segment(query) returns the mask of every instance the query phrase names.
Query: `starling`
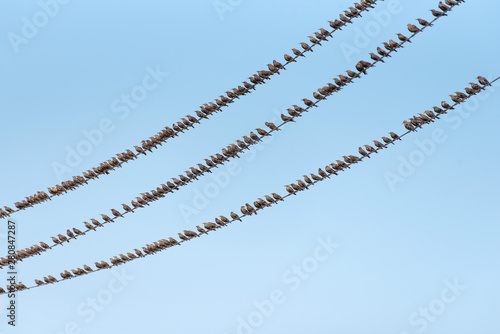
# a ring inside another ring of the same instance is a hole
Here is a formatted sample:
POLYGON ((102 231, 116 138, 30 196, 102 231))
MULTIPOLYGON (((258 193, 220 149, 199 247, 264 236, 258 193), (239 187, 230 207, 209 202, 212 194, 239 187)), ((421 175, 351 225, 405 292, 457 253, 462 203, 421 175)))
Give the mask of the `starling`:
POLYGON ((406 129, 410 131, 415 131, 415 127, 410 123, 406 121, 403 121, 403 123, 406 129))
POLYGON ((359 147, 358 152, 363 156, 370 158, 369 154, 361 147, 359 147))
POLYGON ((292 49, 292 52, 298 57, 300 56, 305 57, 302 52, 301 52, 297 49, 293 48, 295 49, 292 49))
POLYGON ((312 36, 308 36, 309 39, 311 43, 320 45, 321 47, 321 45, 320 41, 312 36))
POLYGON ((303 175, 303 177, 306 183, 307 182, 309 184, 313 184, 313 182, 307 175, 303 175))
POLYGON ((345 16, 341 14, 340 13, 339 17, 342 22, 347 23, 352 23, 352 21, 348 18, 345 16))
POLYGON ((353 71, 349 70, 346 71, 349 76, 349 77, 354 78, 358 78, 360 77, 359 74, 353 71))
POLYGON ((472 88, 473 89, 477 91, 479 91, 483 89, 484 88, 479 85, 475 83, 471 82, 470 84, 472 88))
POLYGON ((411 40, 407 37, 401 34, 402 33, 397 33, 398 39, 403 42, 407 42, 411 43, 411 40))
POLYGON ((274 123, 270 122, 266 122, 265 125, 270 128, 270 129, 275 131, 279 131, 279 129, 274 123))
POLYGON ((477 91, 471 88, 467 87, 466 86, 465 91, 470 97, 470 95, 474 95, 478 92, 477 91))
POLYGON ((451 8, 444 4, 440 1, 438 5, 439 8, 444 12, 450 11, 451 9, 451 8))
POLYGON ((323 178, 327 177, 328 179, 329 177, 329 175, 324 171, 320 168, 318 170, 318 174, 323 178))
POLYGON ((315 106, 316 108, 316 104, 313 102, 305 98, 302 99, 302 100, 306 106, 311 107, 315 106))
POLYGON ((95 230, 95 227, 93 226, 89 223, 85 221, 84 223, 85 227, 87 227, 88 230, 95 230))
POLYGON ((268 202, 268 203, 272 204, 276 203, 276 199, 275 201, 271 196, 267 195, 265 195, 265 197, 268 202))
POLYGON ((316 92, 313 92, 313 97, 318 100, 322 100, 326 99, 325 97, 321 95, 316 92))
MULTIPOLYGON (((325 171, 329 174, 333 174, 337 175, 337 174, 334 169, 333 170, 330 166, 326 165, 328 166, 325 166, 325 171)), ((304 188, 308 188, 307 186, 304 188)), ((301 182, 303 183, 302 180, 301 182)), ((300 186, 300 183, 299 184, 300 186)))
POLYGON ((352 155, 349 155, 350 160, 351 158, 352 163, 358 163, 356 162, 361 161, 361 159, 356 156, 352 155))
POLYGON ((443 110, 436 106, 433 107, 434 112, 438 114, 438 115, 442 114, 446 114, 446 111, 443 110))
POLYGON ((54 237, 51 237, 53 242, 56 244, 61 244, 61 242, 58 238, 54 237))
POLYGON ((220 226, 224 226, 226 225, 221 219, 217 218, 215 218, 215 223, 220 226))
POLYGON ((249 213, 252 214, 257 214, 257 213, 255 209, 256 208, 253 208, 250 204, 246 203, 246 207, 249 213))
POLYGON ((383 57, 391 57, 386 51, 379 47, 377 47, 377 53, 383 57))
POLYGON ((91 272, 94 270, 92 268, 87 265, 85 265, 83 266, 86 272, 91 272))
POLYGON ((103 226, 100 222, 93 218, 91 218, 91 221, 93 225, 101 227, 103 226))
POLYGON ((438 118, 440 117, 438 117, 432 112, 428 110, 425 110, 425 114, 430 118, 433 119, 438 118))
POLYGON ((112 219, 108 216, 104 214, 100 214, 104 221, 107 222, 111 222, 114 220, 112 219))
POLYGON ((353 163, 349 157, 345 156, 343 156, 344 161, 349 164, 353 163))
MULTIPOLYGON (((387 148, 387 146, 376 140, 373 140, 373 142, 376 147, 380 149, 385 148, 387 148)), ((377 151, 374 152, 377 153, 377 151)))
POLYGON ((241 211, 243 215, 250 215, 250 214, 246 208, 245 206, 241 206, 240 211, 241 211))
POLYGON ((241 222, 241 220, 237 214, 233 212, 231 212, 230 215, 233 220, 237 220, 241 222))
POLYGON ((384 60, 380 57, 374 54, 375 53, 370 53, 370 55, 371 59, 377 62, 379 61, 384 62, 384 60))
POLYGON ((278 68, 277 68, 273 65, 271 64, 269 64, 267 65, 270 72, 279 74, 279 72, 278 68))
POLYGON ((285 59, 287 63, 296 62, 296 60, 294 58, 287 54, 284 55, 284 59, 285 59))
MULTIPOLYGON (((46 284, 44 282, 37 279, 35 279, 35 283, 38 285, 41 285, 46 284)), ((2 292, 1 290, 0 293, 4 293, 5 292, 2 288, 2 292)))
POLYGON ((491 84, 485 77, 479 76, 477 78, 480 84, 484 86, 491 86, 491 84))
POLYGON ((111 211, 115 217, 121 217, 123 218, 122 214, 118 211, 115 209, 111 209, 111 211))
POLYGON ((197 237, 198 235, 197 233, 190 230, 184 230, 183 232, 185 233, 183 234, 189 238, 197 237))
POLYGON ((141 154, 141 153, 145 155, 146 155, 146 153, 142 148, 138 146, 134 146, 134 147, 139 154, 141 154))
POLYGON ((122 204, 122 206, 126 213, 127 212, 134 212, 133 209, 131 209, 128 205, 124 204, 122 204))
POLYGON ((390 135, 393 140, 396 140, 401 138, 395 133, 393 132, 390 132, 390 135))
POLYGON ((432 122, 434 122, 431 118, 421 113, 419 115, 422 120, 427 123, 432 122))
POLYGON ((445 3, 450 6, 454 6, 459 4, 458 3, 452 0, 445 0, 445 3))
POLYGON ((70 238, 75 238, 75 236, 73 232, 69 229, 67 229, 67 236, 70 238))
POLYGON ((419 19, 416 20, 419 22, 420 26, 421 25, 425 27, 433 26, 433 25, 425 20, 419 18, 419 19))
POLYGON ((444 101, 442 101, 441 104, 442 107, 446 109, 454 109, 454 108, 444 101))
POLYGON ((256 131, 260 134, 258 135, 265 136, 270 136, 270 134, 266 131, 260 128, 257 128, 256 131))
MULTIPOLYGON (((300 188, 297 184, 293 183, 290 186, 294 189, 291 191, 300 191, 302 190, 301 187, 300 188)), ((288 188, 287 187, 287 191, 290 192, 288 188)))
POLYGON ((306 51, 310 51, 313 52, 312 48, 306 43, 305 42, 301 42, 300 44, 302 48, 306 51))
POLYGON ((382 138, 385 143, 387 144, 392 143, 394 144, 392 140, 384 136, 382 138))
POLYGON ((312 173, 311 174, 311 178, 315 181, 319 181, 323 180, 323 178, 316 175, 312 173))
POLYGON ((77 228, 73 228, 73 231, 75 235, 84 235, 84 233, 78 229, 77 228))
POLYGON ((416 26, 412 24, 408 24, 407 27, 410 32, 414 34, 419 33, 417 32, 421 32, 421 29, 420 29, 416 26))
POLYGON ((450 95, 449 95, 452 101, 456 103, 461 103, 462 101, 462 99, 452 94, 450 95))
POLYGON ((447 16, 447 14, 443 12, 432 9, 431 11, 432 15, 436 17, 437 18, 441 17, 442 16, 447 16))
POLYGON ((468 98, 468 96, 462 92, 455 92, 457 97, 464 100, 468 98))
POLYGON ((262 139, 253 132, 250 132, 250 136, 253 140, 258 141, 259 141, 262 139))
POLYGON ((273 198, 277 201, 283 201, 283 199, 279 194, 273 193, 272 194, 273 198))
POLYGON ((292 117, 287 116, 283 114, 281 114, 281 119, 285 122, 289 122, 294 121, 292 117))

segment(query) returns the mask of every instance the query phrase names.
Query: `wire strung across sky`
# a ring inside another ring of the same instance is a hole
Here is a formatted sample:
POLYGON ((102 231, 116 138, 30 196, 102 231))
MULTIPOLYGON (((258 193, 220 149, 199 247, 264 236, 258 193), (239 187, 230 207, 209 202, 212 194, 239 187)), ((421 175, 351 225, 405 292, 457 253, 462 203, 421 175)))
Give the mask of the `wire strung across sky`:
MULTIPOLYGON (((118 266, 124 263, 155 254, 169 248, 217 230, 243 218, 255 214, 259 211, 283 201, 288 197, 308 189, 315 184, 350 168, 350 166, 359 162, 382 149, 387 148, 387 145, 382 145, 375 148, 365 144, 367 150, 359 157, 353 155, 343 156, 344 161, 338 160, 325 166, 324 170, 319 167, 317 174, 304 175, 304 179, 285 186, 287 194, 282 196, 276 193, 264 196, 266 200, 260 198, 252 204, 247 203, 240 208, 241 216, 231 211, 229 220, 225 215, 215 219, 215 223, 211 222, 203 223, 204 227, 196 226, 198 232, 188 230, 178 233, 180 241, 173 238, 163 239, 142 247, 143 251, 134 248, 134 253, 121 254, 110 259, 111 265, 105 261, 95 262, 96 270, 86 265, 81 268, 66 270, 60 274, 61 281, 50 275, 43 277, 43 281, 35 278, 35 285, 28 287, 21 282, 6 287, 8 291, 22 291, 53 283, 55 283, 118 266)), ((471 87, 475 93, 461 97, 456 96, 456 102, 436 115, 430 111, 426 110, 427 117, 422 114, 411 117, 410 122, 404 121, 406 132, 401 135, 395 135, 391 141, 393 144, 411 132, 415 132, 424 125, 432 123, 439 119, 439 115, 446 114, 465 101, 500 79, 499 77, 489 82, 483 77, 478 76, 480 85, 471 87)), ((0 294, 5 293, 4 289, 0 287, 0 294)))
POLYGON ((293 62, 297 62, 297 58, 304 57, 304 53, 311 52, 314 47, 328 40, 336 30, 340 30, 354 19, 361 16, 362 12, 371 10, 378 0, 369 0, 356 3, 342 14, 334 21, 329 21, 331 31, 321 28, 319 32, 315 32, 309 39, 312 44, 300 43, 303 51, 292 49, 294 56, 284 55, 285 63, 282 64, 274 60, 272 64, 268 64, 268 70, 259 71, 248 79, 251 83, 244 81, 243 85, 226 92, 227 97, 222 95, 214 102, 206 103, 196 111, 197 117, 188 115, 170 127, 166 127, 154 136, 142 141, 140 145, 134 147, 136 153, 129 149, 104 162, 88 171, 69 180, 48 188, 49 194, 44 191, 39 191, 23 200, 14 204, 16 209, 6 206, 0 209, 0 219, 8 217, 12 214, 45 202, 56 196, 65 194, 88 183, 88 181, 98 179, 100 175, 106 175, 130 161, 152 152, 168 140, 188 130, 218 111, 222 112, 222 108, 232 103, 241 96, 251 93, 257 86, 265 83, 275 74, 279 74, 279 70, 285 70, 287 65, 293 62))
MULTIPOLYGON (((384 62, 384 58, 390 57, 392 52, 403 47, 405 43, 409 43, 414 36, 422 31, 443 15, 436 17, 433 21, 429 22, 419 19, 423 28, 418 28, 412 24, 408 24, 408 30, 413 34, 408 37, 398 33, 400 44, 393 41, 384 44, 387 51, 377 49, 380 56, 371 54, 372 62, 360 61, 356 66, 355 71, 347 70, 348 77, 343 75, 333 79, 337 85, 330 83, 312 94, 316 101, 304 99, 305 109, 296 105, 288 109, 289 116, 281 115, 283 122, 277 126, 269 122, 265 123, 269 130, 269 132, 257 127, 257 134, 250 132, 249 137, 243 136, 244 141, 238 140, 222 150, 222 154, 218 153, 205 160, 206 165, 198 164, 198 168, 192 167, 183 175, 166 182, 150 192, 141 193, 141 197, 131 201, 132 208, 126 204, 121 204, 125 212, 120 212, 115 209, 110 209, 113 215, 113 219, 106 214, 101 214, 102 222, 94 218, 84 222, 85 229, 81 230, 77 228, 67 229, 66 234, 60 234, 52 237, 53 245, 42 242, 18 251, 15 256, 17 260, 22 260, 42 253, 53 248, 76 239, 107 224, 115 222, 119 218, 129 213, 133 213, 135 209, 142 208, 152 202, 164 197, 168 193, 173 193, 183 186, 188 184, 204 174, 221 165, 233 158, 239 158, 238 154, 256 144, 266 136, 270 136, 286 124, 292 122, 303 113, 316 106, 320 102, 327 99, 332 94, 341 90, 355 79, 367 74, 367 70, 379 62, 384 62)), ((9 260, 2 256, 0 260, 0 268, 8 264, 9 260)))

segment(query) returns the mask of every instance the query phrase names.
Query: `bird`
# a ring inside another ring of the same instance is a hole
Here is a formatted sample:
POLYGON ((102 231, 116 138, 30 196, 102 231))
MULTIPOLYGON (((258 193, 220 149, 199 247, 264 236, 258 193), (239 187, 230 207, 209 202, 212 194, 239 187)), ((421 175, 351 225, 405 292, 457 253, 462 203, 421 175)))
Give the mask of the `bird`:
POLYGON ((431 11, 432 15, 436 17, 437 18, 441 17, 442 16, 447 16, 447 14, 443 12, 432 9, 431 11))
POLYGON ((462 99, 457 96, 456 96, 452 94, 449 95, 452 101, 456 103, 461 103, 462 101, 462 99))
POLYGON ((310 174, 312 179, 315 181, 319 181, 323 180, 323 178, 312 173, 310 174))
POLYGON ((352 162, 349 157, 345 156, 343 156, 344 161, 349 164, 353 163, 352 162))
POLYGON ((77 228, 73 228, 73 233, 74 231, 75 235, 84 235, 84 233, 78 229, 77 228))
POLYGON ((353 155, 349 155, 350 160, 351 158, 352 163, 356 163, 362 160, 358 157, 353 155))
MULTIPOLYGON (((35 283, 38 285, 41 285, 46 284, 44 282, 37 279, 35 279, 35 283)), ((5 292, 2 288, 0 291, 0 293, 4 293, 5 292)))
POLYGON ((386 51, 379 47, 377 47, 377 53, 382 56, 385 57, 391 57, 389 53, 386 52, 386 51))
POLYGON ((57 238, 53 236, 51 237, 53 242, 56 244, 61 244, 61 241, 57 238))
POLYGON ((246 208, 250 214, 257 214, 256 209, 255 211, 255 207, 254 209, 250 204, 246 203, 246 208))
POLYGON ((93 270, 92 268, 87 265, 82 266, 84 267, 85 271, 90 272, 94 271, 93 270))
POLYGON ((295 192, 295 191, 290 185, 286 185, 285 187, 287 192, 290 194, 296 195, 295 192))
POLYGON ((285 122, 289 122, 294 121, 292 117, 287 116, 283 114, 281 114, 281 119, 285 122))
POLYGON ((296 61, 294 58, 287 54, 285 54, 284 56, 284 60, 285 59, 287 63, 293 62, 297 62, 296 61))
POLYGON ((311 184, 313 184, 313 182, 307 175, 303 175, 303 177, 306 183, 311 184))
POLYGON ((316 107, 317 105, 313 102, 305 98, 302 99, 302 100, 306 106, 310 107, 314 107, 312 106, 316 107))
POLYGON ((434 25, 430 23, 425 20, 419 18, 416 20, 420 23, 419 24, 425 27, 429 27, 434 25))
POLYGON ((485 77, 479 76, 477 78, 480 84, 484 86, 491 86, 491 84, 485 77))
POLYGON ((293 48, 292 51, 297 57, 301 57, 299 56, 305 57, 302 52, 297 49, 293 48))
MULTIPOLYGON (((387 146, 376 140, 373 140, 374 145, 379 149, 386 148, 387 148, 387 146)), ((376 150, 373 152, 378 153, 376 150)))
POLYGON ((452 0, 445 0, 445 3, 450 6, 454 6, 459 4, 458 3, 452 0))
POLYGON ((203 228, 198 225, 196 227, 198 231, 199 232, 201 233, 199 234, 207 234, 207 231, 203 228))
POLYGON ((312 48, 306 43, 305 42, 301 42, 300 44, 302 48, 306 51, 310 51, 313 52, 312 48))
POLYGON ((435 115, 432 111, 426 110, 425 109, 425 114, 430 118, 432 119, 439 118, 439 117, 435 115))
POLYGON ((433 106, 433 108, 434 112, 438 114, 438 115, 442 114, 446 114, 447 112, 443 110, 436 106, 433 106))
POLYGON ((313 92, 313 97, 317 99, 318 100, 325 100, 326 98, 318 93, 317 92, 313 92))
POLYGON ((178 233, 179 238, 184 241, 186 241, 190 239, 181 233, 178 233))
POLYGON ((403 42, 407 42, 411 43, 411 40, 407 37, 401 34, 402 33, 397 33, 398 39, 402 41, 403 42))
POLYGON ((471 82, 470 83, 471 86, 474 90, 479 91, 483 89, 484 88, 479 85, 475 83, 471 82))
MULTIPOLYGON (((320 41, 312 36, 308 36, 309 39, 312 44, 313 42, 313 45, 317 44, 321 46, 321 45, 320 41)), ((321 36, 320 34, 319 36, 321 36)))
POLYGON ((115 217, 121 217, 123 218, 122 214, 117 210, 115 209, 111 209, 111 211, 115 217))
POLYGON ((417 32, 421 32, 421 29, 420 29, 416 26, 412 24, 408 24, 407 27, 410 32, 414 34, 419 33, 417 32))
POLYGON ((184 230, 183 232, 185 233, 183 234, 189 238, 198 237, 198 234, 197 233, 190 230, 184 230))
POLYGON ((95 230, 95 227, 93 226, 89 223, 85 221, 84 223, 85 227, 87 227, 88 230, 95 230))
POLYGON ((359 147, 358 152, 363 156, 370 158, 369 154, 361 147, 359 147))
POLYGON ((250 215, 249 211, 247 210, 245 206, 241 206, 240 211, 241 211, 243 215, 250 215))
POLYGON ((392 140, 384 136, 383 135, 382 140, 385 141, 383 142, 387 144, 391 143, 394 144, 392 140))
POLYGON ((265 197, 268 203, 273 204, 277 203, 275 202, 277 201, 270 196, 269 195, 265 195, 265 197))
POLYGON ((358 78, 360 77, 359 74, 353 71, 349 70, 346 71, 349 76, 349 77, 354 78, 358 78))
MULTIPOLYGON (((300 191, 302 190, 300 186, 294 183, 291 183, 290 185, 296 193, 296 191, 300 191)), ((288 189, 287 190, 288 192, 288 189)))
POLYGON ((467 95, 462 92, 456 91, 458 92, 455 92, 457 97, 463 100, 467 99, 468 97, 467 95))
POLYGON ((385 62, 382 58, 378 56, 373 53, 370 53, 370 55, 371 59, 377 62, 379 61, 381 62, 385 62))
POLYGON ((404 122, 403 120, 403 123, 406 129, 410 131, 415 131, 415 127, 410 123, 405 120, 404 122))
POLYGON ((329 178, 329 175, 324 171, 320 168, 318 170, 318 174, 323 178, 329 178))
POLYGON ((352 23, 352 21, 348 18, 345 16, 341 14, 340 13, 339 17, 342 22, 347 23, 352 23))
POLYGON ((276 193, 273 193, 271 194, 276 201, 283 201, 283 199, 280 195, 276 193))
POLYGON ((100 222, 93 218, 91 218, 91 221, 93 225, 101 227, 103 226, 100 222))
POLYGON ((270 122, 266 122, 265 125, 270 128, 270 129, 275 131, 279 131, 279 129, 274 123, 270 122))
POLYGON ((122 206, 126 213, 127 212, 134 212, 133 208, 132 210, 128 205, 125 204, 122 204, 122 206))
POLYGON ((446 109, 454 109, 454 108, 444 101, 442 101, 441 104, 442 107, 446 109))
POLYGON ((394 132, 390 132, 390 135, 393 140, 397 140, 397 139, 401 140, 399 136, 395 133, 394 132))
POLYGON ((222 216, 219 216, 221 221, 225 223, 225 224, 229 224, 230 222, 230 221, 227 217, 220 215, 222 216))
POLYGON ((104 214, 100 214, 104 221, 107 222, 112 222, 113 220, 108 216, 104 214))
POLYGON ((236 213, 232 212, 231 211, 230 215, 233 220, 237 220, 241 222, 241 219, 240 218, 236 213))
POLYGON ((270 134, 266 131, 260 128, 256 128, 256 131, 260 134, 258 135, 265 136, 270 136, 270 134))
POLYGON ((68 237, 71 238, 75 238, 75 236, 73 232, 69 229, 67 229, 67 233, 66 231, 68 237))
POLYGON ((439 8, 444 12, 450 11, 452 9, 440 1, 438 5, 439 8))

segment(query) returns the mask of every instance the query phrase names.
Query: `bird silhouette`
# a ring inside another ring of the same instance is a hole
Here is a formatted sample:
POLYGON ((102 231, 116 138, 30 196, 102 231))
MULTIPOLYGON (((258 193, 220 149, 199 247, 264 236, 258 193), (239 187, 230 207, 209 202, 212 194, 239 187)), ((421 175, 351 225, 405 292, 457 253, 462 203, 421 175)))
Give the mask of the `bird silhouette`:
POLYGON ((479 76, 477 78, 480 84, 484 86, 491 86, 491 84, 485 77, 479 76))

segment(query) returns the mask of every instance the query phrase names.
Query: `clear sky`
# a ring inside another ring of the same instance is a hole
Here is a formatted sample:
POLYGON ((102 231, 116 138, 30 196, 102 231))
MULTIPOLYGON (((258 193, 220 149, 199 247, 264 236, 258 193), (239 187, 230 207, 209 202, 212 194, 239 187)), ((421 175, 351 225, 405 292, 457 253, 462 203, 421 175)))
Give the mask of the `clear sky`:
MULTIPOLYGON (((202 238, 117 268, 20 293, 17 299, 17 329, 7 325, 7 297, 0 298, 0 329, 7 333, 135 333, 161 330, 176 333, 371 333, 375 334, 432 333, 499 333, 500 276, 498 142, 500 88, 499 84, 461 109, 330 180, 325 181, 279 205, 202 238)), ((40 1, 4 1, 0 6, 0 98, 1 124, 0 205, 9 205, 83 171, 140 142, 233 87, 295 47, 354 3, 348 0, 330 1, 199 0, 189 1, 40 1)), ((275 135, 255 152, 242 154, 229 169, 225 166, 144 209, 79 240, 18 264, 19 280, 28 285, 49 274, 59 278, 59 273, 122 253, 230 213, 270 192, 285 193, 284 186, 347 154, 357 154, 358 147, 391 132, 404 133, 402 121, 437 104, 479 76, 499 77, 497 32, 500 2, 467 1, 361 79, 275 135)), ((384 1, 325 43, 258 89, 184 135, 171 140, 154 153, 67 195, 15 215, 19 249, 43 241, 104 213, 169 180, 279 114, 354 65, 398 32, 407 34, 406 25, 419 17, 429 20, 438 1, 384 1)), ((2 223, 0 254, 7 252, 6 223, 2 223)), ((3 268, 0 285, 5 287, 7 274, 3 268)))

